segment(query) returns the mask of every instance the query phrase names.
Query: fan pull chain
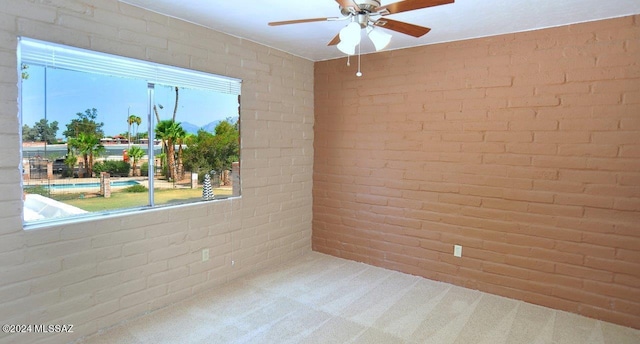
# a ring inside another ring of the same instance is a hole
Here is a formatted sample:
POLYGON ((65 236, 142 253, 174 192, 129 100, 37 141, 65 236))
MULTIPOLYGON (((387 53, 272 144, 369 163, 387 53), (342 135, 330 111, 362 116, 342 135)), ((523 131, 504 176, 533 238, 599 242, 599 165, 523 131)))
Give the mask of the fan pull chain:
POLYGON ((357 77, 361 77, 362 75, 361 70, 360 72, 361 60, 361 44, 359 44, 358 47, 358 70, 356 74, 357 77))
POLYGON ((350 55, 347 55, 347 61, 346 65, 349 66, 350 66, 350 55))

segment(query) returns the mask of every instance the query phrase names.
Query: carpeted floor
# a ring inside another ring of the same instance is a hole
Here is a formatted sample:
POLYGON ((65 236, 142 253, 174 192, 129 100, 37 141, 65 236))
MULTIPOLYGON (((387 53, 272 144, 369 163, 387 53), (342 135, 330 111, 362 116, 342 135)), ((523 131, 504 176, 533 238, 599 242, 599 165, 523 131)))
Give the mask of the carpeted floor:
POLYGON ((296 262, 271 270, 255 274, 183 302, 130 321, 84 341, 91 344, 112 343, 358 343, 511 344, 515 343, 592 344, 640 344, 640 331, 572 314, 417 277, 317 253, 310 253, 296 262))

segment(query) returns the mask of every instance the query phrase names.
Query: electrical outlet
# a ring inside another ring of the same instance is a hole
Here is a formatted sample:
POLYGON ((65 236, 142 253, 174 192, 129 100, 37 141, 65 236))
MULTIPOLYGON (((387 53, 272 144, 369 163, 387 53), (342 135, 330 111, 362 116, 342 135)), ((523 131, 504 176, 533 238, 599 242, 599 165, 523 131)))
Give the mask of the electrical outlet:
POLYGON ((460 245, 454 245, 454 256, 457 257, 462 257, 462 246, 460 245))
POLYGON ((205 262, 209 260, 209 250, 210 249, 206 248, 202 250, 202 262, 205 262))

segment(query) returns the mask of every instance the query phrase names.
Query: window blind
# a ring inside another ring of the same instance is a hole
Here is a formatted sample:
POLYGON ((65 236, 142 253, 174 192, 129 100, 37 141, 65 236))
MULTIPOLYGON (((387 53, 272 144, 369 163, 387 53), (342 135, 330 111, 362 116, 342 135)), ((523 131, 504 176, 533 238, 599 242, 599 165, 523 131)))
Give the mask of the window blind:
POLYGON ((241 81, 237 79, 171 66, 98 52, 21 37, 19 43, 20 62, 26 64, 41 65, 49 67, 128 78, 143 79, 150 83, 189 88, 204 89, 227 94, 240 95, 241 87, 241 81))

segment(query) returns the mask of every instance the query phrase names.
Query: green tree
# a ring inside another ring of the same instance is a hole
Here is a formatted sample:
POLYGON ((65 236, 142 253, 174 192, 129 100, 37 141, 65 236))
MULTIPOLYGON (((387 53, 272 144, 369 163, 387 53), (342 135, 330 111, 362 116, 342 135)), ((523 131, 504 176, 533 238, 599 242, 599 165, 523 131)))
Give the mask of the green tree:
POLYGON ((26 124, 24 124, 22 128, 22 141, 24 142, 35 141, 35 138, 36 134, 33 128, 26 124))
POLYGON ((176 115, 178 107, 179 97, 179 89, 176 85, 175 90, 175 100, 173 113, 172 120, 175 121, 176 119, 176 115))
POLYGON ((127 132, 128 136, 129 147, 131 147, 131 126, 135 123, 138 127, 141 123, 141 118, 135 115, 130 115, 127 119, 128 126, 128 130, 127 132))
POLYGON ((145 155, 145 151, 141 148, 138 146, 132 146, 128 151, 129 156, 132 161, 132 170, 133 168, 132 175, 136 177, 137 165, 141 158, 145 155))
POLYGON ((138 116, 136 116, 135 119, 135 123, 136 127, 135 128, 135 132, 134 137, 135 135, 135 140, 133 141, 137 141, 138 139, 138 133, 139 127, 142 122, 142 118, 138 116))
POLYGON ((185 143, 186 138, 190 135, 181 127, 177 133, 176 138, 176 143, 178 146, 178 150, 176 158, 177 160, 177 171, 176 171, 178 179, 180 180, 184 179, 184 174, 185 168, 184 170, 183 155, 183 150, 184 152, 183 146, 185 143))
POLYGON ((184 164, 185 168, 194 171, 204 170, 208 171, 214 168, 215 146, 214 139, 215 141, 215 136, 211 133, 207 132, 203 130, 199 130, 196 135, 188 137, 186 141, 187 148, 185 149, 183 154, 184 164))
MULTIPOLYGON (((173 113, 172 117, 172 121, 174 121, 175 123, 178 106, 179 98, 179 89, 176 85, 175 90, 175 100, 173 113)), ((156 116, 156 119, 158 123, 161 121, 158 110, 158 107, 163 110, 163 106, 159 103, 158 106, 154 105, 153 108, 154 112, 156 116)))
POLYGON ((76 164, 78 159, 76 155, 73 150, 69 150, 68 153, 65 158, 64 163, 67 167, 68 169, 67 173, 69 174, 66 176, 73 176, 74 168, 76 164))
POLYGON ((23 141, 28 141, 45 142, 48 144, 53 144, 57 142, 56 136, 59 128, 57 120, 48 124, 48 120, 43 118, 39 121, 35 123, 33 127, 29 127, 28 125, 23 125, 23 141))
POLYGON ((211 170, 220 171, 231 169, 231 164, 239 159, 239 133, 237 123, 234 124, 228 119, 219 123, 214 130, 213 134, 202 130, 198 131, 197 135, 187 138, 186 143, 187 147, 184 152, 184 162, 185 168, 194 171, 211 170))
POLYGON ((172 120, 161 120, 156 127, 156 136, 163 141, 166 151, 166 157, 167 177, 171 180, 175 180, 177 176, 177 169, 175 151, 175 144, 186 134, 180 123, 172 120))
POLYGON ((96 122, 97 115, 97 109, 93 108, 92 109, 88 109, 83 113, 75 113, 78 118, 72 119, 70 123, 66 124, 67 129, 63 133, 64 136, 68 138, 77 138, 81 132, 82 133, 95 136, 99 139, 105 136, 102 128, 105 124, 101 122, 96 122))
POLYGON ((214 130, 217 141, 217 150, 220 162, 220 167, 219 171, 231 169, 232 163, 239 160, 239 137, 238 122, 232 123, 231 122, 230 118, 219 123, 214 130))
MULTIPOLYGON (((176 180, 178 167, 176 163, 175 150, 175 144, 186 136, 186 133, 180 125, 180 123, 175 121, 179 102, 179 88, 174 86, 175 94, 175 103, 171 120, 161 120, 159 113, 158 108, 163 109, 162 104, 154 105, 153 108, 157 121, 156 130, 156 137, 162 141, 163 150, 166 152, 166 162, 165 166, 167 171, 166 176, 171 180, 176 180)), ((180 146, 179 154, 180 152, 179 161, 181 167, 182 165, 182 147, 180 146)))
POLYGON ((94 156, 101 153, 104 149, 104 145, 100 144, 100 139, 95 135, 88 134, 84 133, 79 133, 78 136, 69 140, 69 146, 74 149, 78 154, 82 156, 86 171, 86 174, 83 174, 83 177, 92 177, 93 173, 93 164, 94 156))

